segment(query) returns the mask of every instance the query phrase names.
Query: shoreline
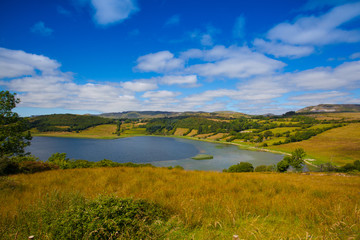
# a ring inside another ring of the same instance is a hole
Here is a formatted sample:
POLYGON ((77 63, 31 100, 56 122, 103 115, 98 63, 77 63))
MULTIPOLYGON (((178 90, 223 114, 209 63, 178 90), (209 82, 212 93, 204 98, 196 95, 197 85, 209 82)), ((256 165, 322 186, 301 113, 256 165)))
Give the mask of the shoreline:
MULTIPOLYGON (((68 134, 70 135, 64 134, 65 135, 57 134, 59 135, 51 134, 33 134, 33 137, 55 137, 66 138, 89 139, 95 139, 112 140, 131 137, 149 136, 162 137, 178 138, 192 140, 212 143, 225 144, 237 146, 239 149, 252 151, 265 152, 274 153, 272 154, 290 155, 290 153, 269 149, 251 146, 246 145, 244 144, 236 143, 221 141, 212 140, 186 136, 166 135, 159 135, 137 134, 132 134, 120 136, 101 137, 81 136, 77 136, 74 134, 68 134)), ((312 163, 313 159, 304 159, 305 164, 316 168, 320 168, 319 167, 318 165, 312 163)))

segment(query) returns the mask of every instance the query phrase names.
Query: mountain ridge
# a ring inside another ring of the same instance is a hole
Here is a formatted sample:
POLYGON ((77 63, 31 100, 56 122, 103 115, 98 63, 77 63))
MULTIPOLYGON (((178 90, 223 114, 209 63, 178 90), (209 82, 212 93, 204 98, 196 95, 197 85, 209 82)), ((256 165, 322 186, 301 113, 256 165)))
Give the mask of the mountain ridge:
POLYGON ((313 113, 318 113, 337 112, 360 112, 360 104, 318 104, 320 105, 313 106, 309 106, 296 111, 296 113, 308 113, 306 112, 313 113))

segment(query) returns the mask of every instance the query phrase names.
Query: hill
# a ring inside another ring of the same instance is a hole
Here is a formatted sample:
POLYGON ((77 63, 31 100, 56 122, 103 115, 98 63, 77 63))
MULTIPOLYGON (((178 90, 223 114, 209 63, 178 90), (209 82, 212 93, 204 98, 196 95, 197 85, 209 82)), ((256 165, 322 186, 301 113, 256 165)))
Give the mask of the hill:
POLYGON ((313 113, 320 112, 318 113, 331 112, 360 112, 360 104, 321 104, 319 105, 306 107, 297 111, 297 113, 313 113))
POLYGON ((246 116, 246 114, 230 111, 207 112, 198 111, 198 112, 187 111, 189 112, 178 112, 156 111, 126 111, 124 112, 104 113, 99 115, 99 116, 107 118, 124 119, 145 119, 162 118, 166 118, 184 116, 188 116, 211 117, 234 118, 240 118, 238 117, 246 116))

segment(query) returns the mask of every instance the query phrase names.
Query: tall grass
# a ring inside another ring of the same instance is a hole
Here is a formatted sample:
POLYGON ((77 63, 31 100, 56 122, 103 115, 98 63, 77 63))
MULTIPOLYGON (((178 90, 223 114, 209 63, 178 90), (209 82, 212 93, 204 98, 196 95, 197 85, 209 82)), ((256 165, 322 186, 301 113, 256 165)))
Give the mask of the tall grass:
POLYGON ((30 228, 24 230, 22 226, 27 226, 33 219, 30 214, 29 219, 20 218, 21 214, 31 209, 44 208, 38 203, 51 195, 59 203, 58 212, 73 198, 69 197, 76 194, 87 199, 92 199, 100 195, 113 195, 123 198, 144 199, 158 204, 169 210, 172 214, 171 219, 162 227, 166 229, 164 239, 231 239, 232 234, 237 234, 243 239, 303 239, 307 238, 316 239, 335 239, 360 238, 360 177, 353 176, 349 177, 341 176, 265 173, 227 173, 173 170, 158 168, 99 168, 93 169, 58 170, 28 175, 16 175, 3 180, 3 186, 0 192, 0 237, 4 239, 13 239, 16 234, 20 235, 24 231, 28 234, 32 234, 30 228))

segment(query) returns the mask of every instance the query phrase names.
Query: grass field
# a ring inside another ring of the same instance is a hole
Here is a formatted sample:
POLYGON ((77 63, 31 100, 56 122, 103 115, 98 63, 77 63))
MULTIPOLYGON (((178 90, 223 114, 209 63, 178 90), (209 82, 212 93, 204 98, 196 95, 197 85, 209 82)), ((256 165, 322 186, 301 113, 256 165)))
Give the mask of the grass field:
POLYGON ((124 137, 129 137, 134 136, 145 135, 146 133, 146 128, 142 128, 140 127, 136 128, 132 128, 130 125, 124 129, 120 136, 114 134, 116 131, 116 124, 106 124, 104 125, 100 125, 93 127, 87 129, 82 131, 76 132, 49 132, 41 133, 34 131, 32 133, 33 136, 62 137, 81 138, 107 139, 114 139, 124 137))
POLYGON ((360 200, 359 195, 360 177, 352 176, 348 177, 340 176, 290 174, 230 173, 173 170, 161 168, 100 168, 92 169, 57 170, 29 175, 18 175, 0 179, 0 239, 26 239, 31 235, 35 235, 35 239, 48 239, 41 223, 47 221, 35 214, 47 209, 56 213, 70 204, 70 196, 76 194, 92 199, 102 194, 137 199, 145 199, 158 204, 169 210, 171 216, 169 220, 161 225, 164 231, 163 239, 231 239, 234 234, 239 235, 240 239, 358 239, 360 232, 360 200))
POLYGON ((78 132, 46 132, 42 133, 36 132, 32 132, 33 137, 34 136, 41 136, 58 137, 62 137, 83 138, 87 138, 108 139, 112 139, 117 138, 119 137, 115 134, 112 133, 116 132, 116 124, 104 124, 106 125, 101 125, 89 128, 85 130, 78 132))
POLYGON ((187 128, 177 128, 175 132, 174 133, 175 136, 182 136, 187 132, 188 132, 189 129, 187 128))
POLYGON ((314 117, 319 120, 340 120, 344 119, 346 121, 356 120, 360 120, 360 112, 350 112, 348 113, 329 113, 317 114, 309 115, 313 117, 314 117))
POLYGON ((346 126, 329 130, 311 138, 305 141, 297 142, 276 146, 272 146, 269 148, 273 149, 287 152, 291 152, 297 148, 302 148, 305 150, 309 157, 314 158, 319 161, 316 163, 323 162, 333 162, 331 163, 342 165, 347 163, 351 163, 356 160, 360 160, 360 123, 353 123, 346 126))

